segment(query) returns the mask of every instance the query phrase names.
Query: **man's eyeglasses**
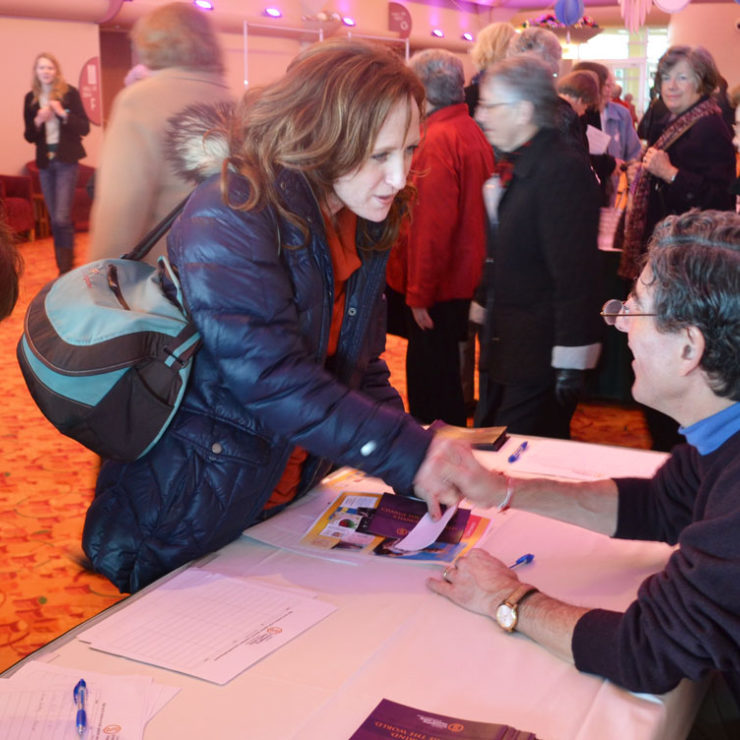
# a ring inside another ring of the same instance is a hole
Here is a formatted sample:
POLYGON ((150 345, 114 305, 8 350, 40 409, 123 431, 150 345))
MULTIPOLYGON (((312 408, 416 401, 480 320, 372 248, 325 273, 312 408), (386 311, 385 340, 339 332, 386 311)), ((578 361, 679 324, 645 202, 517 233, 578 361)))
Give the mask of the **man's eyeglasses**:
POLYGON ((656 313, 638 313, 630 311, 625 302, 618 299, 610 299, 604 304, 600 313, 607 325, 614 326, 618 317, 656 316, 656 313))

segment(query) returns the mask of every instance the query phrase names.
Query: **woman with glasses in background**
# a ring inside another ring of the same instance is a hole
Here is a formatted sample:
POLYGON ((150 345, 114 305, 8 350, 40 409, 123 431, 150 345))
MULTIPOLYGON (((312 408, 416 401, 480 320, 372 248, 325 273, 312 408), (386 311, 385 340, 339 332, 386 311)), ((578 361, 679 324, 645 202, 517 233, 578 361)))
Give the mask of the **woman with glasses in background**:
MULTIPOLYGON (((656 224, 668 215, 684 213, 692 208, 724 210, 735 210, 735 199, 729 189, 735 178, 735 157, 731 133, 712 94, 719 83, 719 73, 711 54, 701 47, 675 46, 669 48, 659 61, 655 84, 669 113, 661 132, 653 131, 641 163, 629 171, 632 181, 630 203, 627 211, 623 251, 620 259, 619 274, 630 281, 639 274, 648 241, 656 224)), ((655 450, 667 451, 682 441, 675 422, 663 414, 646 408, 646 417, 655 450)))

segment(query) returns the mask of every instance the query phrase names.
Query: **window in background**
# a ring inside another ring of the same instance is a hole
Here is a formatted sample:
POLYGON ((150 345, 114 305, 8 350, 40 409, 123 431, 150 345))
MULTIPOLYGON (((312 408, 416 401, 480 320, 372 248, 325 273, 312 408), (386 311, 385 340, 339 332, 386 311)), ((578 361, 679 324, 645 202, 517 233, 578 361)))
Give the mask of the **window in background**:
POLYGON ((650 102, 650 91, 659 59, 668 47, 668 30, 664 27, 658 28, 643 28, 632 34, 624 28, 607 28, 584 44, 565 44, 563 48, 564 58, 575 62, 581 60, 598 61, 612 68, 616 81, 623 87, 623 96, 628 93, 632 94, 637 113, 640 117, 650 102))

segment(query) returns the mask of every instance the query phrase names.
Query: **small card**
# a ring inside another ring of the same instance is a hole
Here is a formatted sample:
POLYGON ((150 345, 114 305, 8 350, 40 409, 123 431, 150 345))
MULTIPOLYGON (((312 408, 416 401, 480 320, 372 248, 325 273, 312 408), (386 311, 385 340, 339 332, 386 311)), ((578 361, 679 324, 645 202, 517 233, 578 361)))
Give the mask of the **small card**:
POLYGON ((447 438, 460 440, 468 444, 474 449, 490 451, 498 451, 508 438, 506 434, 507 426, 483 427, 463 427, 451 426, 439 421, 435 421, 428 427, 435 433, 447 438))
MULTIPOLYGON (((362 519, 356 531, 391 538, 405 538, 419 523, 427 515, 427 505, 423 500, 386 493, 382 497, 377 507, 368 513, 367 517, 362 519)), ((470 509, 459 509, 449 514, 450 519, 439 534, 424 546, 436 541, 455 544, 459 542, 463 535, 470 513, 470 509)))

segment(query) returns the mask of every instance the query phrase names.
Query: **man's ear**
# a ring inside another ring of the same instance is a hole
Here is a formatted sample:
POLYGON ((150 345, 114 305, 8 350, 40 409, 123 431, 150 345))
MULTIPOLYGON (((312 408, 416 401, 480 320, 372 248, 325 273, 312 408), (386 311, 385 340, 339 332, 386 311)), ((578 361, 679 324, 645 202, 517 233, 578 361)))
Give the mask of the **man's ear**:
POLYGON ((697 327, 692 325, 682 329, 683 343, 681 352, 682 374, 687 375, 694 370, 699 367, 705 350, 705 341, 702 331, 697 327))

